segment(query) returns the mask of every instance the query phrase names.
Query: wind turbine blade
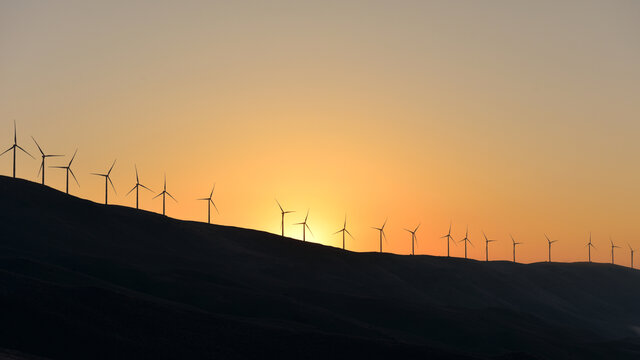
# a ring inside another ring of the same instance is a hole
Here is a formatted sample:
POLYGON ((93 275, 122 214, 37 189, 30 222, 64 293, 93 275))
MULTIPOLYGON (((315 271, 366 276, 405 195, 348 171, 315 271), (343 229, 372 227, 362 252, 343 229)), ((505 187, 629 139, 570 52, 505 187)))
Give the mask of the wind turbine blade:
POLYGON ((127 196, 135 190, 138 186, 139 185, 135 185, 129 192, 127 192, 125 196, 127 196))
POLYGON ((280 203, 279 203, 277 199, 276 200, 276 201, 282 213, 283 211, 284 213, 284 211, 280 203))
POLYGON ((71 169, 69 168, 65 168, 67 169, 74 179, 78 186, 80 186, 78 181, 75 175, 71 169))
POLYGON ((385 229, 383 228, 385 227, 388 220, 388 218, 386 218, 381 228, 381 229, 385 229))
POLYGON ((166 192, 167 195, 171 198, 177 203, 178 202, 170 193, 166 192))
POLYGON ((107 173, 107 175, 111 175, 110 174, 115 165, 117 158, 112 164, 112 165, 107 173))
POLYGON ((65 166, 47 166, 50 168, 54 168, 67 169, 67 167, 65 166))
POLYGON ((210 201, 210 199, 208 198, 200 198, 196 200, 203 201, 210 201))
POLYGON ((151 199, 155 199, 164 194, 164 192, 162 192, 158 194, 151 199))
POLYGON ((308 208, 305 218, 305 224, 308 219, 309 213, 309 211, 310 211, 308 208))
POLYGON ((36 145, 43 156, 45 156, 44 152, 43 151, 33 136, 31 136, 31 137, 36 145))
POLYGON ((545 233, 544 235, 548 242, 549 241, 550 242, 551 241, 547 235, 545 233))
POLYGON ((14 146, 11 146, 11 147, 0 154, 0 156, 1 156, 8 152, 14 148, 14 146))
POLYGON ((40 165, 37 175, 37 178, 43 170, 44 166, 44 161, 42 161, 41 166, 40 165))
POLYGON ((414 232, 418 232, 416 231, 420 228, 421 224, 420 222, 419 225, 415 228, 414 232))
POLYGON ((315 236, 310 228, 308 224, 304 223, 306 224, 304 225, 311 234, 314 238, 315 236))
POLYGON ((18 145, 15 146, 26 154, 30 156, 31 158, 35 159, 35 157, 34 157, 28 152, 18 145))
POLYGON ((138 184, 139 186, 149 191, 153 192, 151 189, 142 184, 138 184))
POLYGON ((214 200, 209 199, 210 202, 211 200, 211 204, 215 207, 214 208, 218 214, 219 214, 219 213, 218 209, 216 205, 213 201, 214 200))
POLYGON ((108 181, 111 185, 115 193, 117 194, 116 188, 115 187, 110 177, 108 176, 106 176, 106 177, 108 181))
POLYGON ((91 173, 91 175, 100 176, 105 176, 107 175, 95 173, 91 173))
POLYGON ((78 149, 76 149, 68 165, 70 167, 76 156, 78 149))
POLYGON ((343 231, 343 229, 339 230, 336 232, 331 235, 333 235, 337 234, 343 231))
POLYGON ((59 155, 55 154, 57 155, 44 155, 44 157, 61 157, 65 155, 59 155))
POLYGON ((210 194, 210 198, 211 198, 215 189, 216 184, 214 182, 213 188, 212 186, 212 190, 210 194))
POLYGON ((349 236, 354 239, 355 239, 351 233, 345 228, 346 229, 344 229, 349 236))
POLYGON ((136 183, 139 183, 139 179, 137 167, 137 164, 134 164, 135 171, 136 175, 136 183))

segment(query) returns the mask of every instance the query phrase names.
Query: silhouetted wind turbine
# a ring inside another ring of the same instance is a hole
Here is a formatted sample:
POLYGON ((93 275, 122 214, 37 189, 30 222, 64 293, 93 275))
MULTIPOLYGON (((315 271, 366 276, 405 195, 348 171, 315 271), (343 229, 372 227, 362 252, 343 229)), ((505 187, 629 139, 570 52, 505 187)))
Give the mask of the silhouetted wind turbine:
POLYGON ((1 156, 13 149, 13 178, 16 178, 16 149, 18 149, 22 151, 34 159, 35 159, 33 156, 17 144, 17 135, 16 124, 14 120, 14 143, 10 148, 6 150, 2 153, 0 155, 1 156))
POLYGON ((105 174, 92 173, 92 175, 101 176, 105 178, 105 204, 108 204, 108 187, 109 183, 110 183, 115 193, 117 193, 115 187, 112 182, 110 177, 110 173, 115 165, 116 161, 115 159, 114 161, 108 172, 105 174))
POLYGON ((614 250, 615 248, 619 248, 619 246, 615 245, 610 237, 611 247, 611 263, 614 264, 614 250))
POLYGON ((69 174, 71 174, 79 187, 79 183, 75 175, 71 169, 71 165, 77 153, 77 149, 76 149, 70 161, 67 166, 49 166, 52 168, 56 168, 65 169, 66 171, 66 193, 69 194, 69 174))
POLYGON ((629 243, 628 245, 630 252, 630 257, 631 255, 630 262, 630 266, 633 270, 634 267, 633 262, 633 257, 635 250, 636 249, 633 249, 630 245, 629 243))
POLYGON ((296 211, 285 211, 277 200, 276 198, 276 201, 281 211, 281 223, 282 237, 284 237, 284 222, 285 214, 292 213, 296 211))
POLYGON ((447 257, 450 257, 450 244, 449 246, 450 241, 453 241, 455 246, 455 241, 451 235, 451 233, 452 223, 450 222, 449 230, 447 234, 441 237, 442 238, 446 238, 447 240, 447 257))
POLYGON ((167 195, 176 202, 178 201, 171 195, 171 194, 167 192, 166 187, 166 173, 164 177, 164 182, 163 191, 156 195, 153 199, 158 198, 156 197, 162 196, 163 204, 163 215, 166 215, 166 211, 165 213, 166 207, 166 195, 167 195))
POLYGON ((419 224, 413 231, 405 228, 405 230, 411 233, 412 252, 412 255, 415 255, 415 244, 417 241, 416 233, 421 224, 419 224))
POLYGON ((460 242, 464 242, 465 252, 465 259, 467 259, 467 243, 471 244, 473 247, 473 245, 469 238, 468 237, 468 226, 467 226, 464 238, 460 240, 460 242))
POLYGON ((591 232, 589 235, 589 241, 586 246, 588 247, 588 261, 590 264, 591 260, 591 248, 594 248, 595 250, 595 246, 592 243, 591 232))
POLYGON ((385 219, 384 223, 383 224, 380 228, 375 227, 371 227, 374 229, 379 231, 380 240, 379 238, 380 244, 380 253, 382 253, 382 243, 383 237, 386 242, 386 235, 384 231, 384 229, 386 225, 388 219, 385 219))
POLYGON ((217 207, 212 199, 213 193, 215 189, 215 184, 214 184, 211 192, 209 197, 207 198, 203 198, 197 199, 203 201, 207 201, 208 215, 208 224, 210 224, 210 213, 211 215, 210 208, 212 203, 217 213, 219 214, 217 207))
POLYGON ((125 195, 128 196, 131 192, 136 191, 136 209, 139 209, 139 188, 142 188, 147 190, 151 192, 153 192, 153 191, 144 185, 139 182, 139 176, 138 174, 137 165, 134 165, 135 169, 136 177, 136 182, 135 186, 125 195))
POLYGON ((343 250, 345 250, 345 233, 350 235, 352 239, 355 239, 352 235, 346 228, 347 221, 346 218, 346 214, 345 217, 343 228, 340 230, 339 230, 332 235, 334 235, 339 233, 342 232, 343 246, 343 250))
POLYGON ((519 242, 516 242, 512 235, 510 233, 511 240, 512 238, 513 246, 513 261, 515 264, 516 260, 516 246, 523 243, 519 242))
POLYGON ((304 221, 293 225, 302 225, 303 231, 303 242, 307 241, 306 240, 306 230, 308 229, 312 235, 314 235, 313 234, 310 228, 307 223, 308 218, 309 214, 309 210, 308 210, 306 215, 304 221))
POLYGON ((60 157, 64 155, 53 155, 45 154, 42 149, 33 136, 32 137, 32 138, 34 142, 37 146, 42 156, 42 162, 38 172, 38 176, 42 171, 42 185, 45 185, 45 159, 49 157, 60 157))
POLYGON ((490 239, 489 240, 484 232, 483 231, 483 235, 485 239, 485 245, 486 261, 489 261, 488 251, 488 247, 490 242, 494 242, 498 240, 490 239))
POLYGON ((550 240, 548 236, 545 233, 545 237, 548 242, 548 262, 551 262, 551 245, 559 240, 550 240))

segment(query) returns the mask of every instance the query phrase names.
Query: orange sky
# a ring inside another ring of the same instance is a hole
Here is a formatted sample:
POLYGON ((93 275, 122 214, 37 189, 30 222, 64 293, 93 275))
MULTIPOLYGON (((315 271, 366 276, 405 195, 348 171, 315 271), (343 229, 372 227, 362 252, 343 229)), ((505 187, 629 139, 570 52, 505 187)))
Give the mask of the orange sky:
MULTIPOLYGON (((301 228, 292 226, 310 209, 311 241, 341 246, 341 235, 330 235, 340 229, 346 212, 354 239, 346 240, 349 250, 375 251, 379 239, 373 227, 389 218, 387 251, 403 254, 410 252, 410 235, 402 229, 420 224, 417 253, 444 255, 446 242, 440 238, 453 220, 453 237, 461 239, 468 224, 473 244, 469 257, 484 258, 481 231, 500 241, 491 246, 491 259, 511 259, 510 233, 524 243, 518 251, 520 261, 531 262, 547 259, 545 233, 557 240, 552 257, 559 261, 585 260, 588 232, 593 231, 595 261, 610 261, 609 235, 619 244, 640 247, 640 198, 639 185, 640 81, 640 4, 626 1, 583 1, 520 3, 505 1, 474 2, 300 1, 205 3, 185 1, 161 5, 152 2, 88 4, 82 1, 40 2, 24 1, 0 4, 0 143, 11 146, 13 118, 18 122, 19 142, 35 156, 32 134, 47 151, 69 155, 79 148, 75 171, 82 187, 70 186, 74 195, 103 202, 104 180, 88 173, 105 171, 118 158, 112 177, 119 193, 111 197, 116 204, 133 205, 135 198, 123 196, 134 184, 134 163, 138 165, 143 184, 161 191, 163 172, 167 174, 168 189, 180 203, 168 203, 167 214, 181 219, 206 220, 206 204, 194 199, 206 196, 216 182, 214 197, 221 213, 213 215, 214 222, 279 233, 280 216, 275 199, 296 212, 287 217, 286 234, 301 238, 301 228)), ((35 180, 39 162, 19 154, 17 176, 35 180)), ((161 200, 144 193, 141 199, 142 208, 161 212, 161 200)), ((48 186, 64 189, 64 171, 48 171, 48 186)), ((10 175, 11 156, 0 157, 0 173, 10 175)), ((620 264, 629 264, 628 248, 616 252, 620 264)), ((463 246, 455 246, 451 254, 462 256, 463 246)))

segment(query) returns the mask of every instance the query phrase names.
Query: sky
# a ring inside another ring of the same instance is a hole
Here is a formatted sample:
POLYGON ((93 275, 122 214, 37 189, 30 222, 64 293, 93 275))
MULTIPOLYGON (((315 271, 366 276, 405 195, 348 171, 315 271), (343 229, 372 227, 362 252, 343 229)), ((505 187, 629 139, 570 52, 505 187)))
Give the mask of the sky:
MULTIPOLYGON (((340 230, 345 218, 353 238, 347 238, 348 251, 379 251, 377 228, 388 218, 384 251, 407 255, 411 250, 411 235, 403 229, 418 226, 416 254, 446 255, 445 235, 451 222, 454 239, 461 240, 467 226, 473 246, 468 248, 470 258, 484 259, 483 231, 496 242, 490 245, 491 260, 512 259, 511 233, 520 243, 517 260, 527 263, 547 260, 546 234, 554 240, 552 261, 585 261, 589 231, 596 246, 592 259, 601 262, 611 261, 610 237, 623 248, 616 250, 616 263, 630 265, 627 244, 640 249, 640 168, 637 161, 640 150, 640 1, 232 1, 165 1, 53 2, 0 0, 0 148, 12 146, 14 119, 18 128, 18 143, 35 156, 39 152, 30 137, 35 137, 46 152, 67 155, 48 163, 62 166, 78 147, 74 170, 81 187, 71 184, 71 194, 97 202, 104 202, 104 179, 89 174, 105 172, 116 158, 112 177, 118 193, 110 195, 110 202, 133 207, 136 198, 124 195, 135 185, 134 164, 139 168, 141 182, 159 193, 166 173, 168 190, 179 202, 167 202, 167 216, 206 222, 206 198, 215 182, 214 200, 220 212, 212 214, 212 222, 280 233, 280 213, 275 199, 294 213, 286 215, 285 235, 302 238, 301 221, 309 208, 310 241, 341 247, 340 230)), ((35 181, 40 161, 18 154, 18 177, 35 181)), ((65 171, 47 169, 47 185, 64 191, 65 171)), ((143 191, 140 200, 142 209, 161 213, 162 201, 143 191)), ((0 156, 0 175, 11 175, 11 155, 0 156)), ((451 256, 464 256, 461 243, 451 246, 451 256)))

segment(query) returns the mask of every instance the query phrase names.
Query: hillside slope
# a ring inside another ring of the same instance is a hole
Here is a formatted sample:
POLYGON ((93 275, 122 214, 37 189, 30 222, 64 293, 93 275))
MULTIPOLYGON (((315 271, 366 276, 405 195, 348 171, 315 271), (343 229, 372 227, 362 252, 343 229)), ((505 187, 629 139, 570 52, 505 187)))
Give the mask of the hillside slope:
POLYGON ((106 206, 79 199, 34 183, 0 176, 0 226, 0 307, 4 326, 0 331, 0 354, 7 352, 53 359, 94 358, 250 358, 276 354, 282 358, 526 358, 640 358, 640 307, 640 272, 608 264, 562 263, 517 264, 434 257, 350 252, 252 230, 180 221, 153 213, 117 206, 106 206))

